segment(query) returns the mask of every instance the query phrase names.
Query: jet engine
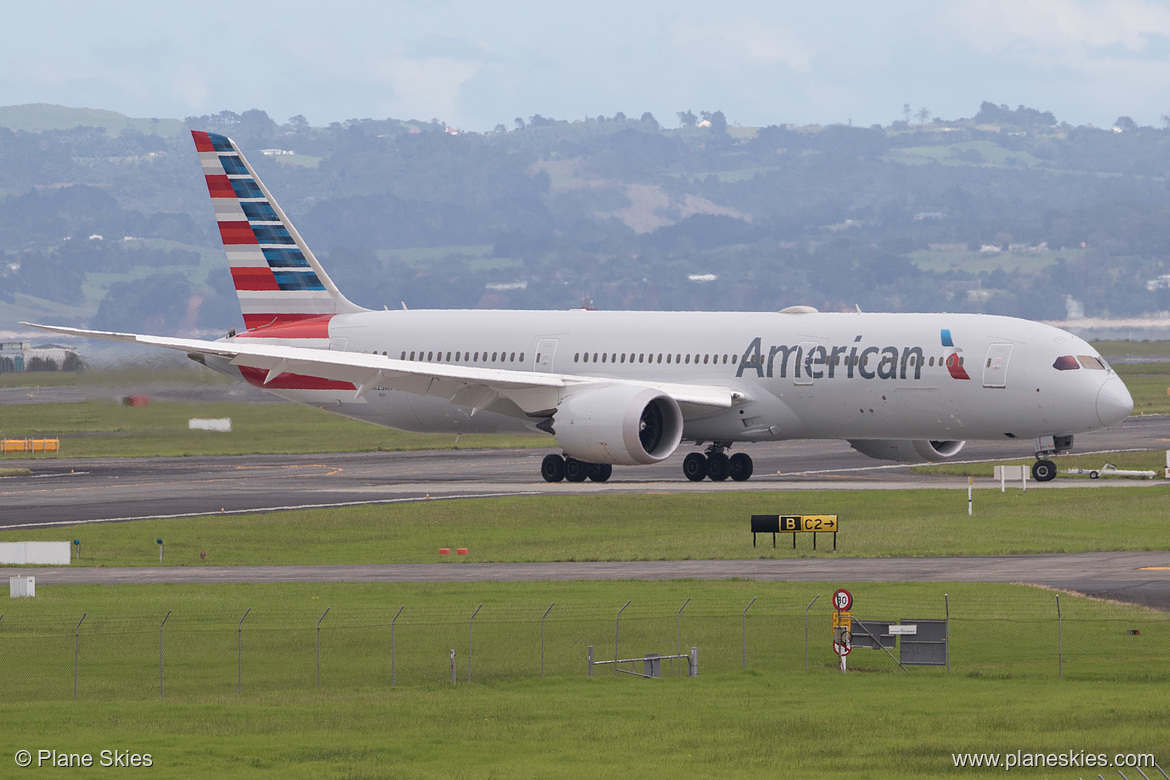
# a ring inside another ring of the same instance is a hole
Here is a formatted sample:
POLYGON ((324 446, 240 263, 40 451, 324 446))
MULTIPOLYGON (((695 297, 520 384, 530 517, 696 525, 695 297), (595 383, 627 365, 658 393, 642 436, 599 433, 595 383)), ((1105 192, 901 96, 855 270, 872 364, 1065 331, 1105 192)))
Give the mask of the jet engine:
POLYGON ((619 465, 646 465, 664 460, 673 453, 681 441, 682 427, 682 412, 672 397, 652 388, 622 385, 576 391, 564 399, 553 416, 548 430, 557 437, 558 443, 570 457, 586 462, 619 465))
POLYGON ((965 446, 965 441, 907 440, 848 440, 849 445, 859 452, 872 458, 905 462, 933 462, 946 460, 955 456, 965 446))

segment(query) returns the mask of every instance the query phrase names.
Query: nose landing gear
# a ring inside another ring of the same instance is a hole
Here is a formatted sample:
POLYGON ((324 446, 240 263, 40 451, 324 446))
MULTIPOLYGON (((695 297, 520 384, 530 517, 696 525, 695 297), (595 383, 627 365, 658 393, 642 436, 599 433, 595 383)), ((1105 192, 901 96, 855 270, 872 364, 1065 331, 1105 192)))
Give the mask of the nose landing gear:
POLYGON ((1050 481, 1056 477, 1058 470, 1055 463, 1047 457, 1070 451, 1073 445, 1073 435, 1055 435, 1034 438, 1034 450, 1037 460, 1032 467, 1032 477, 1038 482, 1050 481))

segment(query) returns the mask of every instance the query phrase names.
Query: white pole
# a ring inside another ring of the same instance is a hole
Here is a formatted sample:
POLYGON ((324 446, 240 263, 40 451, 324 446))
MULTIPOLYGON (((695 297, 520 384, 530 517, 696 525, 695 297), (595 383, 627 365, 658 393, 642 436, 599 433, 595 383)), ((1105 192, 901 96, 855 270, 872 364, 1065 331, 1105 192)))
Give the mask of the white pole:
POLYGON ((968 493, 968 515, 971 516, 972 514, 972 490, 973 478, 969 476, 968 493))
POLYGON ((1001 493, 1006 493, 1006 472, 1005 467, 1001 466, 1000 468, 1001 486, 1001 493))

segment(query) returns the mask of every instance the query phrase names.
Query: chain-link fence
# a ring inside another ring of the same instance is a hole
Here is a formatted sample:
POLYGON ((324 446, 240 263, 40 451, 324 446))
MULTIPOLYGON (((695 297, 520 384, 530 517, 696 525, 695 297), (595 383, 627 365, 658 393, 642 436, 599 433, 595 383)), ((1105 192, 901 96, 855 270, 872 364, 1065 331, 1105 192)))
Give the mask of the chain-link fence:
MULTIPOLYGON (((830 594, 810 592, 800 603, 779 603, 762 598, 733 602, 721 597, 673 603, 634 600, 627 604, 468 604, 460 607, 428 606, 277 608, 202 611, 189 607, 155 615, 83 613, 69 618, 0 614, 0 684, 7 700, 188 698, 293 690, 342 690, 452 684, 452 649, 457 684, 588 674, 588 647, 597 660, 639 658, 648 653, 685 656, 697 647, 699 671, 706 675, 749 669, 835 671, 839 663, 832 646, 830 594)), ((855 647, 848 658, 849 669, 896 674, 957 674, 997 678, 1031 677, 1155 681, 1170 680, 1170 615, 1136 607, 1036 591, 1016 599, 975 602, 939 595, 928 599, 868 599, 853 608, 853 618, 871 623, 913 625, 916 620, 944 620, 945 662, 933 667, 900 665, 908 636, 894 636, 885 650, 855 647)), ((688 674, 686 659, 662 661, 663 676, 688 674)), ((597 667, 595 674, 615 674, 610 665, 597 667)))

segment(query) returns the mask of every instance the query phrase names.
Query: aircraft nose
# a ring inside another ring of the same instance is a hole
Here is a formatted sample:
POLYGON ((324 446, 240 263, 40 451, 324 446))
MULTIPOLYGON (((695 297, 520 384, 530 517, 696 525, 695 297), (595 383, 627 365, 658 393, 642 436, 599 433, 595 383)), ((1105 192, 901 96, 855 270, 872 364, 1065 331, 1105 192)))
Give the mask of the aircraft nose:
POLYGON ((1096 410, 1099 420, 1106 426, 1115 425, 1129 416, 1133 409, 1133 400, 1127 388, 1117 375, 1110 375, 1103 384, 1098 394, 1096 405, 1096 410))

